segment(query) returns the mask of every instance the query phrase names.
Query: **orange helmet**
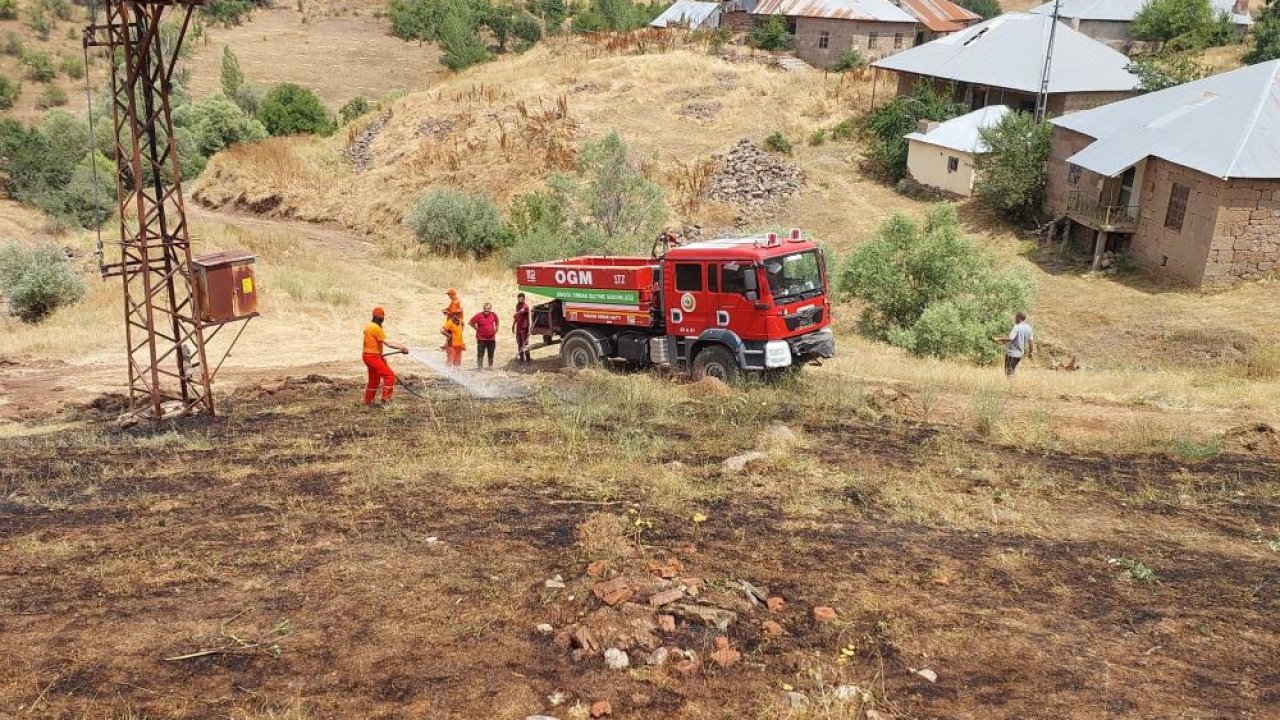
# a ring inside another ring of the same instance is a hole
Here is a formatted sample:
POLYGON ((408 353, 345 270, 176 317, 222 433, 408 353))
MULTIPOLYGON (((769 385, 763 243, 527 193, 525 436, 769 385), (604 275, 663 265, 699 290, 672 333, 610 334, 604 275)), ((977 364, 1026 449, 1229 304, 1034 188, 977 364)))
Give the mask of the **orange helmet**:
POLYGON ((456 289, 447 289, 447 295, 451 297, 456 297, 457 293, 456 289))
POLYGON ((385 318, 385 310, 380 306, 378 306, 374 308, 373 307, 372 316, 376 318, 385 318))

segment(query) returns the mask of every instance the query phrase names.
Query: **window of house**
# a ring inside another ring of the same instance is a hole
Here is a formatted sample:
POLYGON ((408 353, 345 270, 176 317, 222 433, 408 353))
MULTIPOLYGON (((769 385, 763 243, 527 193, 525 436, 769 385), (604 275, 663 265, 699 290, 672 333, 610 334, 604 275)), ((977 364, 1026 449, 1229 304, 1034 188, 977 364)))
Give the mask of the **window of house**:
POLYGON ((902 32, 896 32, 894 38, 894 48, 902 48, 904 36, 902 32))
POLYGON ((959 158, 954 156, 949 156, 947 160, 947 170, 949 174, 958 172, 959 166, 959 158))
POLYGON ((1082 167, 1073 163, 1068 163, 1067 180, 1070 186, 1078 186, 1082 175, 1082 167))
POLYGON ((818 49, 825 49, 829 47, 829 43, 830 35, 829 31, 820 31, 818 38, 818 49))
POLYGON ((1189 197, 1189 187, 1175 182, 1172 187, 1164 224, 1166 228, 1176 231, 1181 232, 1184 224, 1186 209, 1189 197))
POLYGON ((868 37, 868 48, 872 49, 876 47, 878 43, 879 33, 876 31, 870 31, 868 37))
POLYGON ((702 266, 699 264, 676 264, 675 269, 675 286, 677 291, 682 292, 692 292, 701 291, 703 286, 702 278, 703 274, 702 266))

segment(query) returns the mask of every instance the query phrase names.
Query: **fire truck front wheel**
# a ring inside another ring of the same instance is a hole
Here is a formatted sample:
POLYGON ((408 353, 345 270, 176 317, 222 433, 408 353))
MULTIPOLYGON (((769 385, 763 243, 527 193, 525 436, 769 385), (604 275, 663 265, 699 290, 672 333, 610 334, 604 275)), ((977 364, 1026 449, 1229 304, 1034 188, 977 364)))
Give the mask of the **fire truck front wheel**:
POLYGON ((575 370, 583 370, 598 365, 600 361, 600 355, 597 344, 592 338, 579 330, 564 338, 561 343, 561 350, 562 366, 575 370))
POLYGON ((726 348, 720 345, 708 345, 700 350, 694 359, 691 368, 691 375, 694 380, 700 380, 710 376, 727 383, 735 382, 739 374, 739 368, 733 354, 726 348))

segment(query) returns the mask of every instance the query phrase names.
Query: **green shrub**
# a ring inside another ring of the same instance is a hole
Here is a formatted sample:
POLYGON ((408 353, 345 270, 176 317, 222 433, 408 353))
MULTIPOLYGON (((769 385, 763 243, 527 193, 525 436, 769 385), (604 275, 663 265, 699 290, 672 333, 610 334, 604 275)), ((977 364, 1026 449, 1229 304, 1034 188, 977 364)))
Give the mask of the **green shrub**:
POLYGON ((0 52, 11 57, 21 58, 25 52, 25 47, 23 39, 16 33, 12 31, 6 31, 0 44, 0 52))
POLYGON ((459 4, 456 10, 444 19, 439 30, 440 43, 443 52, 440 62, 451 70, 458 71, 487 60, 489 54, 477 32, 474 18, 459 4))
POLYGON ((574 16, 571 23, 571 29, 578 33, 611 31, 616 32, 629 32, 646 26, 666 8, 662 2, 641 3, 630 0, 590 0, 585 10, 574 16))
POLYGON ((911 95, 899 96, 888 103, 869 112, 864 119, 863 126, 869 136, 867 156, 878 171, 895 182, 905 177, 908 146, 905 135, 915 131, 921 120, 944 121, 965 113, 968 107, 952 100, 954 90, 949 86, 938 92, 927 82, 919 81, 911 95))
POLYGON ((57 71, 53 61, 47 53, 36 51, 29 51, 22 54, 22 62, 26 68, 26 74, 28 79, 38 82, 50 82, 56 77, 57 71))
POLYGON ((826 142, 827 133, 825 129, 820 128, 813 131, 808 138, 808 142, 810 146, 821 146, 826 142))
POLYGON ((0 291, 8 300, 10 312, 28 322, 38 322, 60 307, 76 302, 84 295, 85 289, 82 280, 72 267, 62 249, 52 245, 22 246, 11 243, 0 248, 0 291))
POLYGON ((11 80, 4 75, 0 75, 0 110, 7 110, 11 108, 17 100, 21 92, 21 85, 11 80))
POLYGON ((831 131, 831 136, 833 140, 840 141, 849 141, 856 137, 858 129, 857 123, 851 118, 840 122, 834 126, 831 131))
POLYGON ((784 20, 779 15, 770 17, 764 24, 754 27, 749 31, 748 36, 751 45, 759 49, 769 51, 776 51, 788 49, 792 46, 794 38, 788 31, 784 20))
POLYGON ((1025 273, 999 270, 994 255, 961 236, 955 206, 945 203, 932 206, 922 227, 904 214, 896 214, 883 223, 873 239, 857 248, 839 268, 835 284, 842 295, 858 297, 864 305, 859 327, 863 333, 917 355, 947 358, 958 357, 981 363, 994 362, 1001 354, 1000 347, 989 338, 1006 333, 1009 319, 1015 312, 1029 309, 1034 287, 1025 273))
POLYGON ((341 119, 343 125, 347 124, 369 112, 372 108, 371 104, 362 96, 356 96, 343 105, 339 112, 341 119))
POLYGON ((855 50, 851 49, 844 52, 836 62, 832 65, 830 69, 835 72, 845 72, 866 66, 866 60, 855 50))
POLYGON ((1133 58, 1127 69, 1140 78, 1140 88, 1147 92, 1157 91, 1207 77, 1213 72, 1210 67, 1197 61, 1193 54, 1164 51, 1159 53, 1133 58))
POLYGON ((1244 58, 1244 63, 1255 64, 1280 58, 1280 0, 1268 0, 1258 16, 1252 31, 1253 47, 1244 58))
POLYGON ((542 27, 535 16, 523 11, 514 13, 511 20, 510 29, 511 35, 520 41, 521 47, 528 47, 542 39, 542 27))
POLYGON ((245 81, 238 87, 237 92, 233 100, 249 117, 256 117, 259 110, 265 97, 265 92, 261 87, 255 83, 245 81))
MULTIPOLYGON (((220 95, 211 97, 198 103, 184 105, 180 113, 181 124, 190 130, 201 154, 207 157, 235 143, 260 141, 268 135, 262 122, 251 118, 235 103, 220 95)), ((179 123, 179 118, 175 118, 175 123, 179 123)))
POLYGON ((240 88, 246 79, 239 65, 237 56, 230 46, 226 45, 223 50, 220 62, 220 82, 223 94, 226 98, 234 100, 237 96, 240 88))
POLYGON ((779 131, 775 131, 764 139, 763 146, 768 150, 781 153, 788 154, 792 152, 792 145, 788 139, 779 131))
POLYGON ((526 5, 536 16, 542 19, 548 33, 554 34, 559 32, 563 29, 564 21, 569 16, 569 11, 564 0, 530 0, 526 5))
POLYGON ((15 20, 18 16, 18 9, 16 0, 0 0, 0 20, 15 20))
POLYGON ((646 252, 667 218, 662 189, 642 173, 629 158, 626 142, 615 132, 581 147, 576 175, 555 174, 549 181, 547 190, 519 197, 511 208, 509 226, 514 243, 507 256, 513 264, 586 254, 630 254, 646 252))
POLYGON ((200 9, 201 16, 210 22, 229 27, 239 25, 254 8, 254 4, 248 0, 208 0, 200 9))
POLYGON ((116 202, 115 164, 96 150, 80 161, 74 171, 66 189, 67 203, 67 212, 83 227, 94 228, 103 224, 115 212, 116 202))
POLYGON ((1051 146, 1052 127, 1048 122, 1038 121, 1030 113, 1008 113, 996 126, 982 129, 979 134, 989 150, 975 157, 976 179, 973 192, 985 206, 1013 221, 1025 221, 1034 218, 1043 206, 1047 184, 1047 162, 1051 146))
POLYGON ((31 8, 29 16, 29 24, 33 31, 40 40, 48 40, 54 28, 54 21, 41 4, 33 4, 31 8))
POLYGON ((53 84, 49 84, 44 86, 37 101, 37 106, 41 109, 49 109, 66 105, 68 101, 68 96, 65 90, 58 86, 53 84))
POLYGON ((391 24, 392 34, 402 39, 413 40, 433 41, 438 39, 438 30, 450 6, 449 0, 390 0, 388 7, 388 16, 391 24))
POLYGON ((1180 49, 1193 50, 1226 44, 1234 38, 1234 30, 1227 12, 1217 12, 1209 0, 1149 0, 1136 14, 1131 24, 1131 33, 1134 38, 1162 44, 1168 43, 1180 49))
POLYGON ((482 257, 509 245, 509 236, 500 213, 492 201, 482 195, 473 195, 454 189, 437 189, 424 194, 406 215, 405 223, 421 243, 434 251, 454 255, 470 255, 482 257))
POLYGON ((283 83, 272 88, 264 98, 256 116, 271 135, 313 134, 326 135, 332 132, 333 126, 320 100, 311 90, 292 83, 283 83))
POLYGON ((1001 7, 997 0, 956 0, 956 4, 981 16, 984 20, 989 19, 1001 14, 1003 12, 1001 7))
POLYGON ((85 74, 85 67, 82 59, 72 56, 68 56, 61 59, 59 65, 63 74, 72 79, 82 79, 85 74))

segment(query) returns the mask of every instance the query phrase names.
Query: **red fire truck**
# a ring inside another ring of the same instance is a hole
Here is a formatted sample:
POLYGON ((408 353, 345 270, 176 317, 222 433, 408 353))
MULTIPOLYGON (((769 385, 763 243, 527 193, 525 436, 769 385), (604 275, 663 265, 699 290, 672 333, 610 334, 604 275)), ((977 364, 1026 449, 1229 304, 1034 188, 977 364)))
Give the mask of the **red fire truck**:
POLYGON ((677 245, 666 235, 651 257, 582 257, 519 266, 516 280, 524 293, 553 299, 533 307, 531 332, 549 345, 559 341, 563 366, 581 369, 609 360, 635 367, 657 365, 688 373, 696 379, 710 376, 729 381, 744 373, 797 368, 815 359, 834 356, 825 262, 821 250, 794 230, 788 238, 776 235, 723 239, 677 245))

